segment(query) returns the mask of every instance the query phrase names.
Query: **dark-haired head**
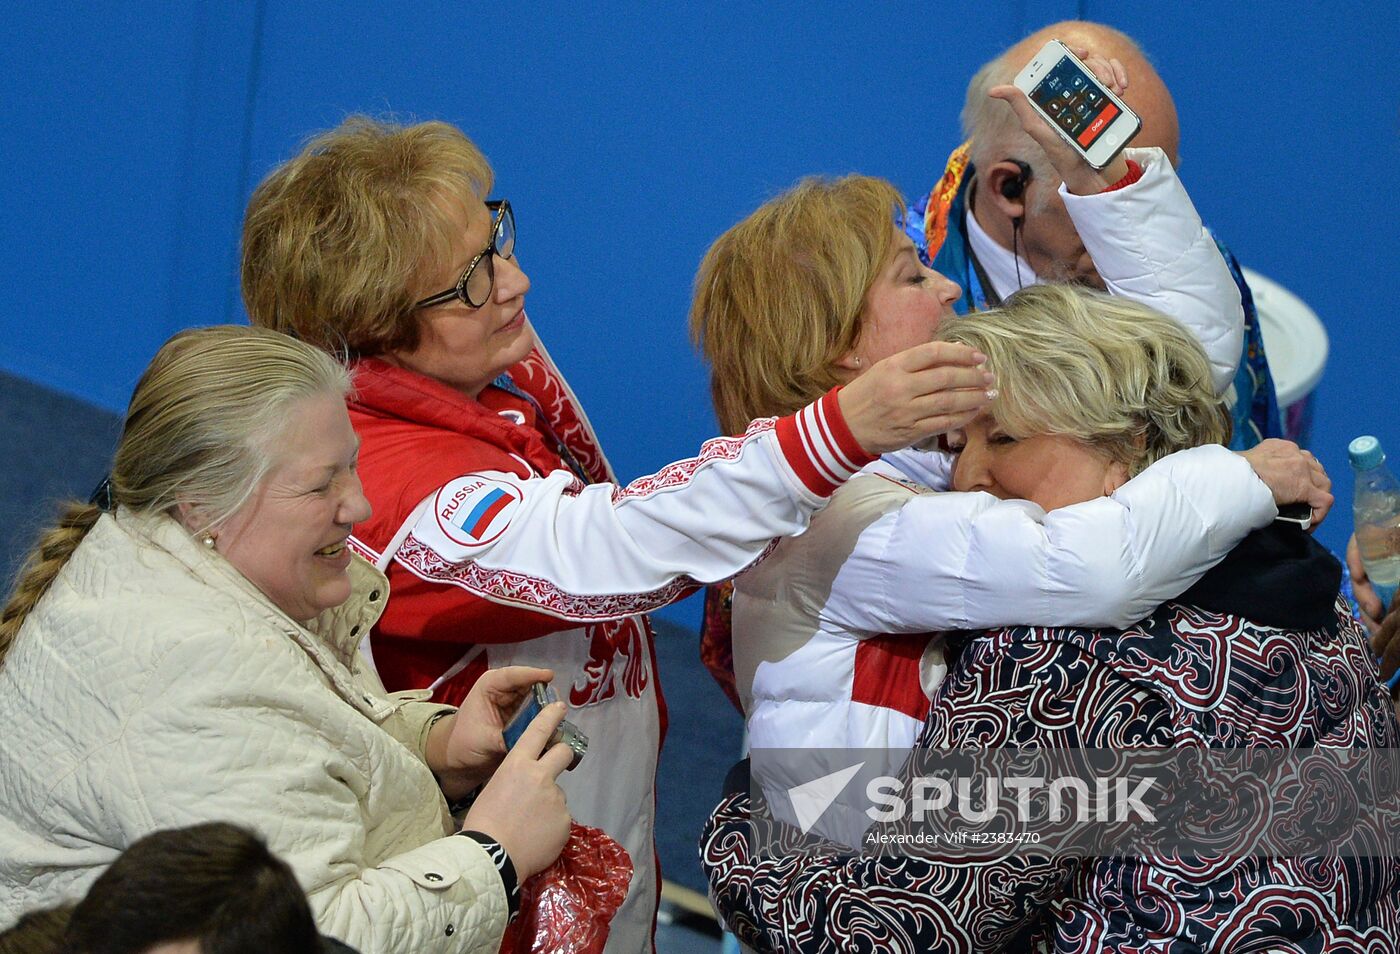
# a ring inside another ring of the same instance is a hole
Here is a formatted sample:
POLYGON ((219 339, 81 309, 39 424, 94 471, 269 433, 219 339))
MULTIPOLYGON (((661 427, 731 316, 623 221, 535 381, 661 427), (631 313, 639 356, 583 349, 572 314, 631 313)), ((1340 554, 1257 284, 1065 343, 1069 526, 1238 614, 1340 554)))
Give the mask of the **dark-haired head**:
POLYGON ((73 910, 61 952, 65 954, 140 954, 156 948, 195 950, 204 954, 304 954, 321 950, 322 943, 303 892, 289 867, 252 833, 226 823, 208 823, 186 828, 156 832, 137 841, 94 883, 86 898, 73 910))

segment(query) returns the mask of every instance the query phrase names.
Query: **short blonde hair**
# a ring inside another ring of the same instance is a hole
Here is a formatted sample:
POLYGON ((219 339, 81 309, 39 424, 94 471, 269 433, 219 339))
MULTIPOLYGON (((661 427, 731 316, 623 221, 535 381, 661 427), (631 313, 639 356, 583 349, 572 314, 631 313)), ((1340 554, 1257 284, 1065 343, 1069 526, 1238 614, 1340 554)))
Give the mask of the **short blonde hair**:
MULTIPOLYGON (((112 504, 140 512, 173 513, 186 504, 206 528, 218 525, 247 501, 274 462, 290 406, 302 399, 325 394, 343 399, 351 386, 348 371, 323 351, 270 330, 244 326, 218 326, 180 332, 163 345, 138 382, 130 402, 109 477, 112 504)), ((0 612, 0 664, 25 619, 101 515, 99 506, 74 500, 64 504, 57 523, 42 534, 19 573, 8 601, 0 612)))
POLYGON ((838 179, 810 178, 765 204, 721 236, 710 248, 699 267, 689 319, 692 336, 711 366, 711 395, 723 431, 740 433, 753 418, 792 413, 840 382, 833 363, 856 345, 866 295, 891 257, 896 216, 905 213, 899 192, 885 180, 855 174, 838 179))
POLYGON ((492 186, 493 172, 481 151, 455 127, 439 121, 403 126, 354 115, 337 127, 310 140, 299 155, 274 170, 253 192, 243 225, 241 275, 244 303, 252 323, 287 333, 328 351, 367 356, 418 344, 414 289, 427 275, 442 270, 450 255, 455 229, 440 203, 446 198, 468 203, 483 201, 492 186))
POLYGON ((939 328, 935 339, 966 344, 986 354, 1000 393, 990 408, 1000 426, 1012 437, 1052 434, 1071 437, 1106 454, 1134 475, 1165 455, 1202 444, 1225 443, 1229 437, 1229 416, 1214 390, 1209 362, 1200 343, 1173 319, 1129 299, 1068 285, 1035 285, 1015 293, 1001 307, 947 320, 939 328))

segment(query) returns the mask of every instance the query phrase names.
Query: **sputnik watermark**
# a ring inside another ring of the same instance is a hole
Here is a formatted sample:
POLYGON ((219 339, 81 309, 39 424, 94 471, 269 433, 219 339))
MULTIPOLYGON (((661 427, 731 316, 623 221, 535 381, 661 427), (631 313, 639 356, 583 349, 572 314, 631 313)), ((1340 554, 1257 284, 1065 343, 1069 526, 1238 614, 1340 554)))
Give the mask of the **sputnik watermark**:
POLYGON ((909 781, 886 775, 868 782, 865 796, 877 806, 865 810, 872 822, 897 822, 907 817, 916 822, 925 822, 931 813, 952 811, 965 822, 986 823, 1002 815, 1002 790, 1009 790, 1014 804, 1012 820, 1026 825, 1046 819, 1053 822, 1155 822, 1158 818, 1143 800, 1158 782, 1155 776, 1137 779, 1096 776, 1092 780, 1073 776, 1053 778, 1019 776, 974 778, 917 777, 909 781), (1033 794, 1043 790, 1047 798, 1043 809, 1032 804, 1033 794))
POLYGON ((1279 856, 1400 856, 1400 749, 1182 749, 976 749, 907 751, 864 749, 752 750, 750 781, 752 835, 761 849, 784 853, 834 850, 874 855, 901 852, 971 860, 1025 849, 1038 857, 1169 853, 1234 858, 1279 856))
POLYGON ((862 841, 865 847, 880 848, 896 846, 901 848, 950 846, 963 847, 981 847, 1007 845, 1039 845, 1042 841, 1041 833, 1033 831, 1009 832, 977 832, 967 831, 941 832, 891 832, 880 830, 869 830, 862 841))

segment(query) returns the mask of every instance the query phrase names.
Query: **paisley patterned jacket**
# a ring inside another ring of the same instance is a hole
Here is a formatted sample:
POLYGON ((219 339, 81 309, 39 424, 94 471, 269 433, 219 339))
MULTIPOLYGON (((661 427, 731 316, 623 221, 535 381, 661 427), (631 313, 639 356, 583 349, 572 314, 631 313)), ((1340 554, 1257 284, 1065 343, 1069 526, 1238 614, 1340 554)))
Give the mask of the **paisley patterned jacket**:
MULTIPOLYGON (((1208 950, 1391 951, 1400 935, 1400 859, 1389 857, 1238 857, 1146 852, 1122 857, 1073 857, 1019 852, 978 858, 953 851, 863 858, 766 818, 766 806, 745 787, 728 795, 713 813, 702 836, 701 855, 716 906, 741 940, 760 951, 1048 951, 1183 952, 1208 950)), ((1188 592, 1125 631, 1012 628, 972 636, 936 693, 918 745, 920 749, 1295 749, 1317 747, 1385 750, 1400 747, 1400 730, 1361 632, 1336 594, 1341 568, 1312 538, 1277 524, 1252 535, 1188 592)), ((1394 794, 1400 779, 1388 778, 1384 789, 1394 794)))

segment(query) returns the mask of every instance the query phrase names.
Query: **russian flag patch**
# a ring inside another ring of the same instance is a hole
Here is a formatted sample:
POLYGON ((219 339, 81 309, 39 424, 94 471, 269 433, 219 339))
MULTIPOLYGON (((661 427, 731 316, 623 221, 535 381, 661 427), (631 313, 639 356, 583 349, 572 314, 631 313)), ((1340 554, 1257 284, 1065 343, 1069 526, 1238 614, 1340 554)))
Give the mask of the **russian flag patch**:
POLYGON ((494 541, 508 526, 522 499, 519 489, 511 484, 485 477, 469 476, 454 480, 440 489, 434 502, 434 511, 439 529, 451 541, 467 547, 483 546, 494 541))

